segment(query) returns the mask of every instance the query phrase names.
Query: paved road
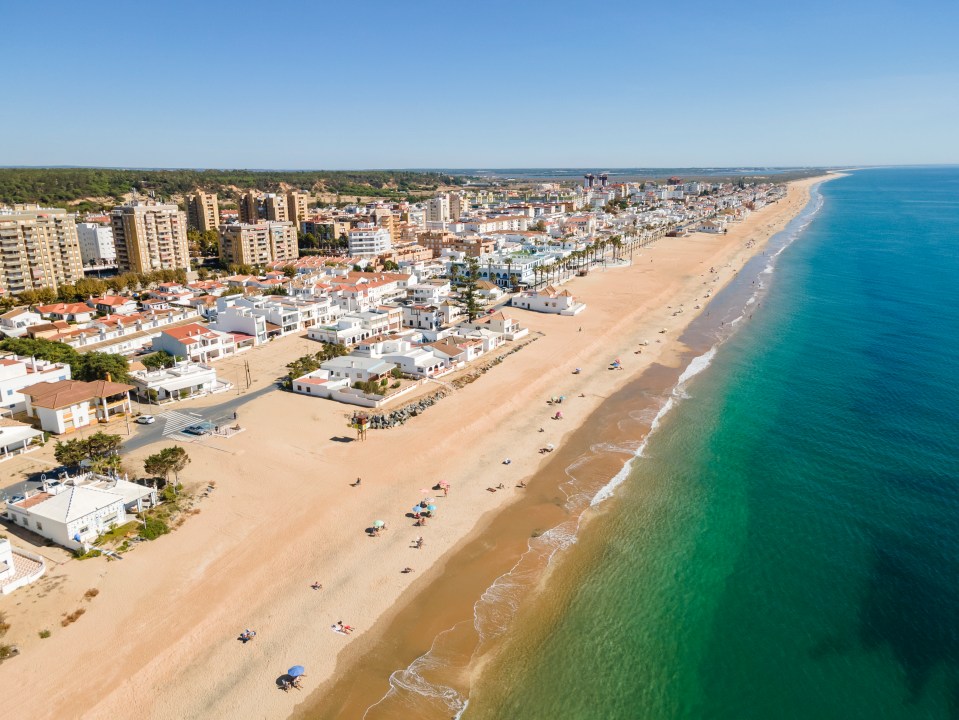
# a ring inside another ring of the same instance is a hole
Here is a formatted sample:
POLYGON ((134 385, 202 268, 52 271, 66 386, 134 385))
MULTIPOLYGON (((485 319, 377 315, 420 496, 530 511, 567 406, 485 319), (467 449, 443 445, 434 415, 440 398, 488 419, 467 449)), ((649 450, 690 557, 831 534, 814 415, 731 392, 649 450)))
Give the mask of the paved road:
POLYGON ((273 383, 259 389, 239 396, 235 396, 216 405, 200 408, 177 409, 174 403, 169 411, 158 408, 154 414, 158 421, 151 425, 136 425, 137 433, 123 444, 122 451, 127 452, 137 450, 152 443, 159 442, 165 437, 181 440, 195 439, 195 436, 180 432, 187 426, 204 421, 223 426, 235 423, 233 413, 237 413, 237 420, 242 423, 242 409, 244 405, 270 392, 279 391, 279 384, 273 383))

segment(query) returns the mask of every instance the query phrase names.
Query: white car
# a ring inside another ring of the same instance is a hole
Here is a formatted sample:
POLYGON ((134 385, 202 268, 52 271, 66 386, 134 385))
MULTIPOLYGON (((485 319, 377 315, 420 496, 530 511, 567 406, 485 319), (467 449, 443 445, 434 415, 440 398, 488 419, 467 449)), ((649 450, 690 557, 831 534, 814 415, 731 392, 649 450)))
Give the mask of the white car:
POLYGON ((136 418, 137 423, 146 425, 155 423, 156 418, 151 415, 142 415, 136 418))

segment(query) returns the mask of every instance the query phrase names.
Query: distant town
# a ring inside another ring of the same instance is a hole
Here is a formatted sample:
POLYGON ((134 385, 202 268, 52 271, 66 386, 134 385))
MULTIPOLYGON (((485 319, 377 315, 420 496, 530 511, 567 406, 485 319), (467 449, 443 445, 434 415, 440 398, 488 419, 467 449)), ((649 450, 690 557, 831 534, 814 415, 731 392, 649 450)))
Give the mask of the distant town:
MULTIPOLYGON (((586 173, 579 183, 537 182, 486 187, 457 187, 417 202, 381 200, 325 203, 311 193, 292 188, 279 192, 243 191, 222 207, 217 194, 198 190, 176 199, 131 193, 129 199, 108 212, 78 213, 26 203, 0 208, 0 304, 0 352, 0 461, 38 449, 52 436, 66 439, 82 429, 153 423, 152 408, 249 385, 250 377, 220 376, 218 362, 293 335, 315 341, 315 353, 290 354, 282 387, 291 392, 355 406, 357 433, 365 433, 366 411, 389 407, 424 384, 467 369, 509 344, 530 342, 529 331, 512 316, 509 308, 574 317, 588 310, 563 284, 600 266, 629 264, 635 251, 665 236, 695 232, 720 233, 785 195, 785 184, 742 180, 736 183, 684 181, 610 183, 607 173, 586 173)), ((98 433, 106 447, 56 445, 76 473, 7 495, 5 519, 79 553, 89 553, 100 537, 135 521, 136 516, 172 497, 148 482, 130 482, 109 459, 119 451, 117 436, 98 433)), ((21 550, 0 582, 21 584, 35 573, 39 557, 21 550)), ((241 427, 199 422, 183 431, 229 437, 241 427)), ((153 465, 168 475, 176 460, 153 465)))

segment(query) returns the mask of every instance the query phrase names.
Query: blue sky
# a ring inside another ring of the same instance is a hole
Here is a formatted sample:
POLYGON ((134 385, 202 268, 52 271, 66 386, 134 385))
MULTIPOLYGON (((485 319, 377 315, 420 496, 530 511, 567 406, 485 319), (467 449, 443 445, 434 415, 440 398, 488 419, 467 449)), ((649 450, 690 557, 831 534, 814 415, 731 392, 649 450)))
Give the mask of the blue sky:
POLYGON ((651 2, 456 2, 261 2, 205 0, 148 2, 4 2, 0 60, 9 93, 0 104, 0 165, 91 165, 169 167, 345 168, 602 166, 606 167, 959 163, 959 2, 815 1, 651 2))

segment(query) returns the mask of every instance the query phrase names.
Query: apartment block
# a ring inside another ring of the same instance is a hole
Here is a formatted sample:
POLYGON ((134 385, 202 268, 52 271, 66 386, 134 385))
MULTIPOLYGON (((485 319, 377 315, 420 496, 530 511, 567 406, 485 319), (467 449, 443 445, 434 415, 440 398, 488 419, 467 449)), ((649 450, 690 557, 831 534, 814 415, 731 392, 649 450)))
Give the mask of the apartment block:
POLYGON ((81 257, 83 265, 92 264, 100 265, 111 264, 116 261, 116 250, 112 227, 108 225, 102 225, 98 223, 77 223, 77 230, 81 257))
POLYGON ((259 202, 256 192, 250 191, 241 196, 238 204, 239 212, 239 222, 247 224, 256 223, 260 220, 259 209, 259 202))
POLYGON ((13 208, 0 208, 0 285, 6 292, 15 293, 43 288, 56 289, 65 284, 71 284, 83 278, 82 262, 75 218, 63 209, 44 208, 34 205, 18 205, 13 208))
POLYGON ((271 193, 264 197, 263 203, 265 219, 274 222, 285 222, 291 219, 289 213, 286 195, 273 194, 271 193))
POLYGON ((117 252, 117 260, 120 270, 146 273, 163 269, 190 269, 187 235, 187 222, 186 213, 179 210, 176 205, 134 201, 133 203, 115 208, 111 213, 111 220, 117 252))
POLYGON ((286 194, 287 204, 288 220, 292 221, 297 228, 301 223, 307 220, 308 214, 309 194, 304 192, 291 191, 286 194))
POLYGON ((209 230, 217 230, 220 223, 219 208, 217 194, 213 193, 206 193, 197 189, 197 193, 187 196, 187 210, 188 228, 205 232, 209 230))
POLYGON ((450 220, 450 199, 448 195, 440 195, 428 200, 426 204, 426 222, 445 222, 450 220))
POLYGON ((279 262, 294 262, 298 256, 297 234, 296 229, 292 222, 243 223, 226 225, 221 229, 220 244, 220 258, 226 265, 243 264, 253 266, 279 262))
POLYGON ((389 251, 392 246, 389 232, 385 227, 364 223, 349 231, 348 239, 350 255, 359 256, 375 256, 389 251))

